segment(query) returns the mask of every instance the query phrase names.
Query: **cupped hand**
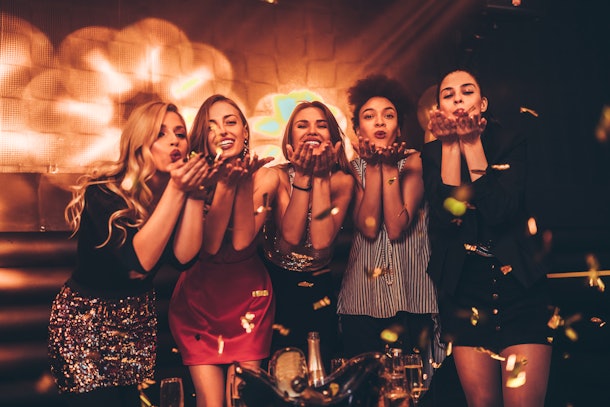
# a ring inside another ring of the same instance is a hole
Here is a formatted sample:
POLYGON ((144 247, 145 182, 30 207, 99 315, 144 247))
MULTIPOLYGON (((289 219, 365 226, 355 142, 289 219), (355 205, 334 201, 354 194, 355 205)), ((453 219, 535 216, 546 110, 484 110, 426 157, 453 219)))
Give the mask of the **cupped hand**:
POLYGON ((342 142, 338 142, 333 146, 329 141, 323 143, 317 154, 313 158, 313 171, 312 175, 315 177, 329 177, 333 168, 338 161, 338 153, 342 142))
POLYGON ((368 138, 359 137, 357 150, 360 157, 362 159, 369 165, 376 165, 380 162, 381 156, 379 153, 380 149, 376 147, 374 143, 371 143, 368 138))
POLYGON ((487 124, 487 120, 479 114, 477 114, 470 116, 467 111, 460 112, 456 120, 456 132, 460 142, 465 144, 472 143, 479 139, 487 124))
POLYGON ((300 141, 294 149, 289 143, 286 147, 288 155, 287 159, 292 164, 296 171, 302 174, 309 174, 312 172, 314 163, 313 156, 313 147, 309 144, 300 141))
POLYGON ((446 115, 438 109, 432 109, 429 114, 428 130, 432 133, 434 137, 444 143, 458 142, 457 128, 457 124, 456 120, 446 115))

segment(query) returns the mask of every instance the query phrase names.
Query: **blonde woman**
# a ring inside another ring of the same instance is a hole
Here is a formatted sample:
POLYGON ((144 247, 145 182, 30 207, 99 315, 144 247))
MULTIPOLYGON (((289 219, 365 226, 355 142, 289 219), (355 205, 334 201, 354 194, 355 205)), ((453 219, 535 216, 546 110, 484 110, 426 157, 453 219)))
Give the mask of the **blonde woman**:
POLYGON ((201 245, 203 202, 198 196, 201 187, 214 181, 216 170, 199 154, 187 160, 189 148, 185 123, 174 104, 159 102, 150 102, 134 109, 121 135, 119 159, 115 162, 102 164, 83 178, 66 210, 66 217, 78 237, 78 265, 53 302, 49 328, 49 351, 52 371, 60 391, 72 406, 140 406, 138 384, 153 377, 156 348, 156 315, 152 280, 163 262, 182 268, 192 263, 201 245))

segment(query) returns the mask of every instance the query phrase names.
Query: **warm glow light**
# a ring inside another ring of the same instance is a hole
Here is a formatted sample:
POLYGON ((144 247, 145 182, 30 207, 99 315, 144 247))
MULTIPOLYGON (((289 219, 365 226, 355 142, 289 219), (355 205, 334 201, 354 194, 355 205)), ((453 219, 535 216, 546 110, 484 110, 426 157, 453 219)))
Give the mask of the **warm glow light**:
POLYGON ((213 77, 211 72, 205 67, 193 72, 187 77, 179 79, 172 85, 170 87, 172 97, 178 100, 182 99, 191 94, 199 87, 208 81, 213 77))
POLYGON ((116 94, 122 94, 132 89, 133 87, 127 76, 116 71, 114 67, 107 58, 107 57, 100 52, 100 50, 93 50, 88 54, 86 58, 91 68, 103 73, 106 78, 106 88, 109 93, 116 94))

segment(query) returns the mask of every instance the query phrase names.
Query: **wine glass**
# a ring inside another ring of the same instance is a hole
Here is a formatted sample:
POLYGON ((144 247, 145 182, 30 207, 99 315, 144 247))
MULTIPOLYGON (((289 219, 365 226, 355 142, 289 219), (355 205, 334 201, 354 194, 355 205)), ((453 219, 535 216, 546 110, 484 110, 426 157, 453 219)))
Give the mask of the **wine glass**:
POLYGON ((177 377, 168 378, 162 379, 160 386, 160 407, 184 407, 184 402, 183 387, 181 378, 177 377))
POLYGON ((425 386, 422 373, 423 367, 421 356, 418 354, 409 354, 404 356, 404 366, 409 389, 414 405, 417 406, 419 400, 428 389, 425 386))

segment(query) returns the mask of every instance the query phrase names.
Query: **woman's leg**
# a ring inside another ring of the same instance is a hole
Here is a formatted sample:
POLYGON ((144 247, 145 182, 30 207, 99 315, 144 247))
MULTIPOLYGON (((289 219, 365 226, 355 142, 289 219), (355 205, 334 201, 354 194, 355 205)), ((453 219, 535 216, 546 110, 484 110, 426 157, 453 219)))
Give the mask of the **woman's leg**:
POLYGON ((489 354, 480 351, 473 347, 457 346, 453 348, 453 356, 460 381, 469 407, 502 407, 502 386, 501 367, 499 361, 492 359, 489 354))
MULTIPOLYGON (((235 403, 235 399, 239 399, 238 386, 241 381, 239 377, 235 375, 235 369, 234 365, 230 365, 227 372, 226 390, 226 394, 227 406, 232 407, 239 407, 239 404, 235 403)), ((246 368, 251 370, 255 370, 259 369, 261 365, 261 360, 257 361, 248 361, 240 362, 240 365, 246 368)))
POLYGON ((514 379, 516 371, 506 371, 506 362, 502 363, 502 374, 504 407, 544 407, 552 353, 552 346, 541 344, 521 344, 511 346, 505 349, 501 352, 501 356, 508 358, 515 354, 517 362, 525 360, 525 364, 521 366, 521 372, 525 372, 525 381, 521 384, 519 380, 515 383, 508 383, 518 387, 507 387, 508 379, 514 379))
POLYGON ((188 367, 192 378, 196 394, 196 403, 197 407, 224 407, 225 389, 225 375, 223 367, 215 365, 196 365, 188 367))

